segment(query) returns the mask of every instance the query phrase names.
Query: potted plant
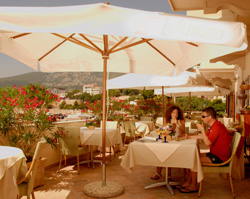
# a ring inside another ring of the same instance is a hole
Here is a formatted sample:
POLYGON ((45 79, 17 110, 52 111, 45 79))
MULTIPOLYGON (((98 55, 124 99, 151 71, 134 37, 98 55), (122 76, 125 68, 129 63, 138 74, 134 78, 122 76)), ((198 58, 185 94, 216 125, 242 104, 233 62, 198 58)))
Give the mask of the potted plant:
POLYGON ((96 128, 95 127, 99 124, 98 123, 96 120, 90 119, 88 120, 86 120, 86 122, 85 126, 89 128, 88 129, 92 130, 96 128))
MULTIPOLYGON (((63 132, 56 131, 48 133, 53 128, 53 123, 56 119, 55 117, 48 114, 47 106, 53 104, 58 100, 56 95, 52 94, 49 90, 37 84, 38 85, 30 85, 22 87, 13 87, 0 88, 0 135, 8 144, 8 145, 20 148, 24 153, 27 159, 27 162, 31 161, 33 156, 36 144, 39 140, 43 137, 52 148, 57 146, 57 139, 64 136, 63 132)), ((44 171, 45 162, 48 159, 44 158, 41 161, 43 166, 42 170, 44 171)), ((41 182, 39 179, 37 185, 35 181, 35 186, 40 185, 39 183, 43 182, 43 177, 41 182)))
POLYGON ((0 135, 4 137, 8 142, 10 146, 14 146, 22 149, 27 158, 32 157, 37 141, 41 139, 41 137, 45 137, 49 142, 48 142, 52 147, 56 146, 56 140, 58 137, 58 133, 52 133, 47 136, 45 132, 52 129, 53 123, 56 119, 55 117, 47 114, 48 111, 47 106, 57 101, 57 96, 53 94, 48 90, 44 87, 38 85, 31 85, 22 87, 18 87, 14 86, 14 88, 8 87, 4 88, 0 88, 0 135))
POLYGON ((22 87, 13 87, 0 88, 0 135, 8 144, 8 145, 20 148, 24 153, 27 159, 27 161, 31 161, 35 148, 37 142, 43 137, 52 148, 57 146, 57 139, 65 135, 61 132, 53 132, 47 133, 53 128, 53 122, 57 119, 52 116, 47 114, 47 106, 50 105, 58 100, 56 95, 52 94, 49 90, 37 84, 38 85, 30 85, 22 87))

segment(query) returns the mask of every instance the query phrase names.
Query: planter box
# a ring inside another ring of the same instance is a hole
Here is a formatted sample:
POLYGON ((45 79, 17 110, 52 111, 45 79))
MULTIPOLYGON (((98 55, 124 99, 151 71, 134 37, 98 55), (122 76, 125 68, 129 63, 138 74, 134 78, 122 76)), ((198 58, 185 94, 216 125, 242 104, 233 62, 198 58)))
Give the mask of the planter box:
POLYGON ((90 130, 94 130, 95 128, 95 126, 88 126, 89 131, 90 130))

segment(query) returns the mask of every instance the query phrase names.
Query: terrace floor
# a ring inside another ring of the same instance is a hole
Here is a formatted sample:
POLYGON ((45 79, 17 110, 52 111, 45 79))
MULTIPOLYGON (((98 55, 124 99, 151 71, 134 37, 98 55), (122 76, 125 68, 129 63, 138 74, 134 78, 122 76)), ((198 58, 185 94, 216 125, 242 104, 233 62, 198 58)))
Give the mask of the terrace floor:
MULTIPOLYGON (((124 194, 115 198, 120 199, 130 199, 134 198, 139 199, 163 199, 167 198, 180 199, 178 198, 187 199, 198 198, 196 193, 181 193, 177 190, 174 190, 175 195, 171 195, 165 186, 145 190, 144 187, 155 182, 149 178, 155 173, 155 167, 139 166, 134 167, 132 174, 128 174, 125 170, 121 168, 120 163, 125 152, 125 151, 116 153, 116 158, 112 158, 112 161, 107 163, 106 170, 107 181, 112 181, 119 182, 124 188, 124 194)), ((83 190, 85 185, 91 182, 102 180, 102 169, 97 163, 95 169, 89 168, 88 168, 86 164, 80 166, 80 175, 77 174, 75 166, 69 165, 63 168, 60 173, 57 173, 57 167, 46 169, 45 176, 45 185, 35 189, 35 195, 37 199, 86 199, 91 198, 84 194, 83 190)), ((218 175, 220 174, 205 173, 205 177, 203 181, 203 185, 202 194, 200 198, 205 199, 224 198, 222 199, 232 198, 229 182, 225 177, 218 175)), ((250 198, 250 164, 245 164, 245 180, 233 180, 236 196, 239 199, 246 199, 250 198)), ((176 169, 172 169, 172 177, 180 181, 183 181, 183 169, 176 169)), ((164 177, 160 180, 164 180, 165 176, 164 177)))

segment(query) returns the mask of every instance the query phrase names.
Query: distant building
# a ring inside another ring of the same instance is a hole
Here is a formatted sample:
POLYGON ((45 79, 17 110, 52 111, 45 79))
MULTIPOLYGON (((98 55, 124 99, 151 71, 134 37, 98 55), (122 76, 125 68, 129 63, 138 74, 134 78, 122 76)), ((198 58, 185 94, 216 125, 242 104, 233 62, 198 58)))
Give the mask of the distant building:
POLYGON ((97 83, 92 83, 94 84, 89 84, 83 85, 83 92, 89 93, 91 95, 101 94, 102 92, 102 87, 98 86, 97 87, 97 83))
POLYGON ((66 94, 66 90, 63 88, 49 88, 50 92, 57 95, 59 98, 65 98, 67 93, 66 94))

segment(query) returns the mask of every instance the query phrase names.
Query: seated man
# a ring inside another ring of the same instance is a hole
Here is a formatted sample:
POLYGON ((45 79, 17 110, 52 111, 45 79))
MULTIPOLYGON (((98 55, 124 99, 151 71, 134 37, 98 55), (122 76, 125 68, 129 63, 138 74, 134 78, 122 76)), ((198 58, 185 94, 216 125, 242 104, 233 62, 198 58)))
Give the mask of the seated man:
MULTIPOLYGON (((216 111, 211 107, 210 107, 203 109, 201 118, 202 120, 202 124, 196 123, 197 127, 197 129, 201 130, 201 134, 192 136, 187 136, 187 138, 191 138, 202 139, 204 142, 206 146, 210 146, 210 153, 205 154, 201 154, 201 162, 212 163, 221 163, 227 160, 230 156, 230 146, 231 142, 228 131, 227 130, 223 124, 219 122, 216 118, 216 111), (210 128, 206 133, 205 131, 204 124, 208 125, 210 128)), ((179 188, 180 192, 185 193, 198 192, 197 176, 197 172, 189 171, 188 175, 187 180, 185 183, 180 186, 176 186, 176 188, 179 188)))

